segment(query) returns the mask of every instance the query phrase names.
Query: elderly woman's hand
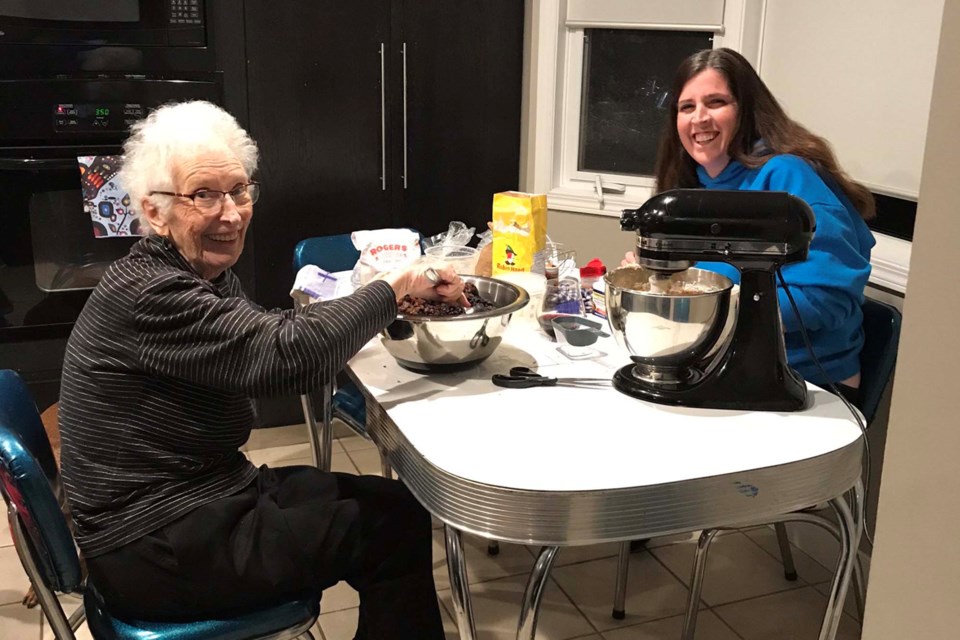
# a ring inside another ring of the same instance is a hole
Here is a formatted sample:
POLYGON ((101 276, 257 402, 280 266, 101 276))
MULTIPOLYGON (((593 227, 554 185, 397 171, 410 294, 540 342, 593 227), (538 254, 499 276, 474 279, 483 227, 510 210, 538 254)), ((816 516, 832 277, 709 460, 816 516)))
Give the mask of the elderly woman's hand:
POLYGON ((387 273, 382 275, 382 279, 389 283, 393 289, 398 300, 402 299, 406 295, 451 303, 458 303, 464 306, 470 306, 463 292, 464 282, 456 273, 452 266, 436 264, 418 264, 387 273), (431 267, 438 275, 438 282, 434 283, 426 273, 431 267))

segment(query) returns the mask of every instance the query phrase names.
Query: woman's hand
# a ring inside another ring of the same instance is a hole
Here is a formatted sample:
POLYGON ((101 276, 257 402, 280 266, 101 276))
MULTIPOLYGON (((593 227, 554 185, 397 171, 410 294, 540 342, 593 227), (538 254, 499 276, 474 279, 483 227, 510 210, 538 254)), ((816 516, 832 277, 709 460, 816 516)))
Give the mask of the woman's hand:
POLYGON ((631 265, 637 264, 637 259, 635 253, 631 251, 625 253, 624 259, 621 262, 621 267, 631 265))
POLYGON ((458 303, 466 307, 470 306, 463 292, 464 282, 456 273, 453 267, 449 265, 422 263, 379 275, 376 279, 383 279, 393 288, 398 301, 406 295, 451 303, 458 303), (427 269, 433 269, 439 278, 436 284, 427 275, 427 269))

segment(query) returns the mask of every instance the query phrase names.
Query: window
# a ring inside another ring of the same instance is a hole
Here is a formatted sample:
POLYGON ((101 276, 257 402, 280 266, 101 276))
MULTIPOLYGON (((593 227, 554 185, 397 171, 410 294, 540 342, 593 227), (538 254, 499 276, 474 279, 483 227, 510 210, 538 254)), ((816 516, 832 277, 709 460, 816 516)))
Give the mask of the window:
POLYGON ((670 86, 675 71, 680 62, 694 52, 712 47, 713 37, 712 33, 657 30, 587 29, 583 37, 584 74, 581 89, 578 172, 597 174, 623 174, 635 176, 653 176, 658 142, 671 102, 676 97, 670 95, 670 86))
POLYGON ((671 98, 668 94, 676 67, 687 55, 705 48, 727 46, 741 51, 749 59, 756 59, 764 0, 688 0, 681 3, 665 0, 529 0, 528 18, 535 32, 531 63, 526 162, 523 173, 524 189, 548 194, 550 209, 619 216, 620 209, 639 205, 651 195, 657 144, 671 98))

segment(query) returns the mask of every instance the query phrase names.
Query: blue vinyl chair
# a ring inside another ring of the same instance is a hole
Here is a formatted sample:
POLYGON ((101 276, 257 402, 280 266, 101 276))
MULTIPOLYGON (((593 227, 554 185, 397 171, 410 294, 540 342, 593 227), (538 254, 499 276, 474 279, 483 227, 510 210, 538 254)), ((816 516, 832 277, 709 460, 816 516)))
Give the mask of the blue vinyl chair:
MULTIPOLYGON (((329 472, 331 465, 332 435, 332 419, 336 418, 344 422, 355 432, 363 437, 368 437, 366 429, 366 400, 354 383, 341 376, 339 383, 329 382, 320 390, 321 417, 318 425, 313 399, 309 394, 301 395, 301 402, 305 421, 308 427, 314 464, 321 469, 329 472)), ((304 266, 313 264, 328 272, 339 272, 351 270, 358 261, 360 253, 353 244, 350 234, 334 235, 308 238, 300 241, 294 249, 293 266, 295 275, 304 266)), ((388 478, 393 475, 388 459, 380 452, 382 475, 388 478)))
POLYGON ((36 591, 43 611, 58 640, 75 640, 74 631, 86 620, 92 636, 99 640, 286 640, 294 638, 314 638, 309 630, 319 616, 319 594, 310 595, 272 607, 256 610, 238 617, 178 623, 121 620, 112 616, 91 584, 84 584, 76 548, 57 498, 59 490, 59 475, 51 448, 32 397, 18 374, 10 370, 0 370, 0 490, 7 505, 9 524, 20 560, 36 591), (82 594, 83 604, 68 620, 56 596, 56 592, 82 594))
MULTIPOLYGON (((902 318, 900 312, 891 305, 867 298, 862 305, 865 341, 861 353, 861 381, 857 407, 861 411, 868 429, 874 420, 882 398, 895 369, 902 318)), ((696 608, 700 598, 707 551, 718 529, 702 531, 692 578, 683 638, 692 638, 695 630, 696 608)), ((629 548, 630 542, 622 544, 615 590, 613 618, 623 619, 629 548)), ((798 578, 784 520, 774 524, 786 579, 792 581, 798 578)), ((854 593, 861 618, 863 613, 863 585, 859 564, 856 568, 854 593)), ((803 514, 797 518, 823 526, 837 536, 837 532, 830 528, 829 523, 816 522, 823 519, 817 516, 807 517, 803 514)))

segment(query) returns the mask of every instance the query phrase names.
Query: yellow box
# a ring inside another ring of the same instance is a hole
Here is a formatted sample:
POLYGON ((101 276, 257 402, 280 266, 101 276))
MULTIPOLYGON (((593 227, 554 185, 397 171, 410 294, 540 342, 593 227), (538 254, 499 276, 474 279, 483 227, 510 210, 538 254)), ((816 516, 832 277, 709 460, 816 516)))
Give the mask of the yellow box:
POLYGON ((493 200, 492 228, 493 236, 492 272, 494 276, 504 273, 531 271, 538 253, 543 251, 546 240, 547 212, 547 200, 545 194, 531 194, 513 191, 495 193, 493 200))

